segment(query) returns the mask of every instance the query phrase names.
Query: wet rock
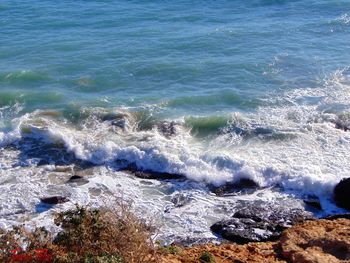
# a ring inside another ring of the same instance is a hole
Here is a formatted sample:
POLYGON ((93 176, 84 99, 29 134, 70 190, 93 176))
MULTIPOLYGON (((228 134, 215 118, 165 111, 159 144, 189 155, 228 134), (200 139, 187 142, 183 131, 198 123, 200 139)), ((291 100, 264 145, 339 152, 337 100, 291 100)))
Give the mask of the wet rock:
POLYGON ((308 213, 299 209, 292 209, 288 210, 284 208, 269 206, 268 205, 264 206, 250 205, 239 210, 229 219, 220 221, 211 226, 211 230, 215 233, 220 235, 225 239, 235 242, 239 244, 244 244, 250 242, 268 241, 277 239, 281 234, 283 230, 292 225, 307 219, 311 219, 312 217, 311 213, 308 213))
POLYGON ((132 163, 133 164, 129 164, 125 169, 122 170, 128 172, 139 178, 144 179, 153 179, 160 180, 179 179, 183 179, 185 178, 183 175, 167 173, 163 172, 158 172, 150 170, 142 170, 138 168, 136 164, 132 163))
POLYGON ((46 204, 53 205, 64 203, 69 201, 70 200, 66 197, 62 196, 51 196, 53 197, 48 197, 42 198, 40 199, 42 203, 46 204))
POLYGON ((313 209, 322 210, 322 207, 320 201, 317 197, 310 197, 308 198, 303 200, 304 203, 309 207, 313 209))
POLYGON ((325 217, 322 219, 333 220, 339 219, 343 218, 346 219, 350 219, 350 213, 347 213, 343 214, 338 214, 325 217))
POLYGON ((259 186, 257 183, 250 179, 243 178, 236 182, 230 182, 225 184, 225 185, 217 187, 212 185, 209 186, 209 190, 219 196, 224 196, 233 194, 238 192, 242 192, 248 193, 253 192, 259 188, 259 186))
POLYGON ((343 122, 339 120, 335 122, 335 127, 336 129, 340 129, 344 131, 349 131, 350 129, 350 124, 348 123, 343 122))
POLYGON ((181 207, 189 203, 191 199, 188 195, 183 194, 179 193, 175 194, 171 199, 172 204, 173 203, 175 207, 181 207))
POLYGON ((285 231, 280 238, 280 246, 283 257, 289 262, 350 262, 350 220, 346 219, 338 219, 336 220, 327 220, 309 221, 285 231))
POLYGON ((71 176, 67 182, 68 183, 76 183, 80 185, 88 183, 89 181, 85 178, 81 176, 76 175, 72 175, 74 176, 71 176))
POLYGON ((329 263, 350 262, 349 252, 350 248, 349 242, 350 240, 350 220, 339 219, 335 221, 323 220, 306 221, 302 224, 298 224, 284 231, 279 241, 275 242, 261 242, 242 245, 231 243, 223 243, 219 245, 207 242, 203 244, 186 247, 181 247, 181 253, 171 254, 169 253, 161 255, 160 263, 177 262, 197 262, 200 255, 207 251, 214 255, 218 262, 251 263, 315 263, 329 263))
POLYGON ((152 181, 142 180, 139 182, 144 185, 148 185, 149 186, 154 184, 152 181))
POLYGON ((127 114, 119 113, 107 113, 102 116, 102 121, 112 121, 126 118, 127 116, 127 114))
POLYGON ((144 179, 150 179, 163 180, 176 179, 180 179, 184 177, 181 175, 176 174, 164 173, 147 170, 143 171, 138 171, 134 172, 134 175, 139 178, 144 179))
POLYGON ((112 125, 120 128, 124 130, 126 128, 127 124, 127 119, 128 115, 123 113, 108 113, 103 116, 102 117, 102 121, 109 121, 111 124, 112 125))
POLYGON ((340 181, 336 186, 333 193, 334 195, 334 199, 337 206, 350 210, 350 176, 349 178, 345 178, 340 181))
POLYGON ((176 135, 176 126, 177 124, 173 121, 169 122, 164 122, 158 125, 158 131, 161 132, 164 136, 169 137, 176 135))
POLYGON ((74 169, 70 166, 56 166, 54 170, 56 172, 66 173, 74 171, 72 170, 74 169))
POLYGON ((126 127, 126 120, 124 119, 118 119, 120 120, 115 120, 111 122, 112 125, 118 127, 122 129, 125 129, 126 127))
POLYGON ((289 132, 281 130, 275 130, 271 128, 267 127, 242 127, 231 125, 220 130, 218 134, 235 134, 240 136, 244 139, 247 139, 258 138, 262 140, 282 140, 291 139, 296 137, 296 134, 289 132))

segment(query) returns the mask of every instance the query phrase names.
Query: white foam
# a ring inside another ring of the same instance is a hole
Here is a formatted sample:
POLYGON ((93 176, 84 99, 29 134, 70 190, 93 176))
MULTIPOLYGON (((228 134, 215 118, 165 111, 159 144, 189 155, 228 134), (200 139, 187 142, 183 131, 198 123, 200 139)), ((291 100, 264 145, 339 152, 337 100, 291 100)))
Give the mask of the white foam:
MULTIPOLYGON (((257 135, 246 138, 232 132, 200 138, 193 137, 189 129, 181 126, 177 127, 177 134, 169 138, 163 135, 155 128, 148 130, 137 130, 136 118, 131 118, 126 130, 114 128, 109 121, 102 122, 92 114, 86 121, 76 126, 64 121, 37 113, 27 114, 13 121, 15 128, 8 132, 0 132, 0 145, 4 146, 26 137, 39 138, 50 143, 62 143, 67 151, 74 153, 75 157, 101 166, 101 170, 91 178, 89 184, 75 187, 69 185, 51 183, 46 175, 54 170, 49 166, 44 169, 36 166, 34 162, 28 162, 26 167, 17 166, 13 160, 20 161, 20 150, 9 153, 3 150, 1 157, 4 161, 0 169, 1 181, 0 190, 0 213, 2 217, 0 223, 6 225, 23 220, 25 214, 33 215, 40 196, 57 193, 65 193, 72 199, 72 203, 57 206, 57 210, 71 207, 75 201, 83 204, 104 205, 103 199, 121 192, 129 199, 134 201, 135 211, 142 217, 155 217, 161 224, 161 235, 163 239, 181 236, 213 237, 209 230, 210 224, 226 216, 238 200, 248 200, 261 199, 271 202, 280 201, 290 194, 299 197, 314 195, 320 198, 325 213, 340 211, 332 202, 332 192, 334 187, 342 178, 347 177, 350 169, 350 133, 335 128, 334 122, 339 118, 339 114, 350 112, 349 101, 349 69, 345 68, 336 72, 324 80, 324 85, 317 88, 296 89, 285 93, 283 96, 271 99, 271 106, 263 107, 253 114, 233 114, 227 126, 238 124, 247 130, 262 127, 290 137, 266 137, 257 135), (144 184, 140 180, 106 167, 115 167, 117 160, 136 164, 140 169, 184 175, 191 181, 173 183, 151 181, 150 185, 144 184), (249 195, 220 198, 209 193, 204 184, 220 185, 241 178, 250 178, 267 189, 249 195), (189 206, 177 208, 169 201, 171 196, 178 192, 191 196, 192 200, 189 206), (269 189, 279 185, 284 193, 279 193, 269 189)), ((39 213, 33 220, 41 221, 53 211, 39 213)), ((45 224, 50 224, 52 218, 48 216, 45 224)))

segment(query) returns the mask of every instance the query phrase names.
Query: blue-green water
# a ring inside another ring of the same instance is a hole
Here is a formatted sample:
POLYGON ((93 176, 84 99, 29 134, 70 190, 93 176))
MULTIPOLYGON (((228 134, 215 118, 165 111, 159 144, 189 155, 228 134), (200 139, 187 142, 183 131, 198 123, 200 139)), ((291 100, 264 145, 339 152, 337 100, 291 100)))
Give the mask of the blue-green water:
POLYGON ((165 223, 161 231, 167 239, 172 235, 210 237, 209 224, 226 216, 239 200, 259 200, 278 203, 289 198, 300 200, 306 197, 319 198, 323 208, 322 214, 331 214, 340 211, 332 199, 333 188, 340 179, 349 176, 350 162, 350 1, 325 0, 295 1, 278 0, 226 1, 27 1, 1 0, 0 8, 0 226, 8 226, 30 215, 35 222, 47 222, 52 210, 43 212, 37 209, 40 197, 50 195, 67 195, 73 203, 104 205, 106 198, 121 192, 134 201, 139 214, 158 213, 160 222, 165 223), (222 185, 242 178, 252 179, 263 188, 257 192, 218 198, 209 192, 208 185, 222 185), (135 169, 169 173, 185 176, 186 182, 141 181, 120 170, 131 166, 135 169), (81 164, 88 165, 88 185, 65 184, 69 176, 87 168, 81 164), (186 197, 191 204, 178 209, 169 201, 178 194, 186 197))
POLYGON ((65 1, 61 2, 43 1, 2 1, 0 7, 0 105, 4 106, 16 102, 22 103, 28 111, 45 108, 63 109, 69 105, 110 107, 156 105, 164 108, 170 114, 204 114, 216 112, 249 111, 265 103, 263 99, 285 90, 320 86, 325 76, 350 64, 350 28, 349 1, 262 1, 65 1))

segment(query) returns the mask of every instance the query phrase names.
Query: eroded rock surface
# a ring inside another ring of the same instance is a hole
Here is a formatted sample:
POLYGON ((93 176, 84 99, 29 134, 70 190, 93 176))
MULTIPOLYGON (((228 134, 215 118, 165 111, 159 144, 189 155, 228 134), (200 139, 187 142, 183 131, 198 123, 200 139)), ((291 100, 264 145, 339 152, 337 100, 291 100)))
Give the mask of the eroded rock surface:
POLYGON ((208 244, 194 246, 186 248, 180 247, 175 254, 166 254, 161 255, 160 263, 198 263, 201 255, 205 252, 209 252, 214 258, 216 263, 233 263, 267 262, 318 263, 341 263, 350 262, 350 219, 345 219, 327 220, 326 219, 308 221, 294 226, 284 231, 280 239, 275 242, 265 242, 251 243, 243 245, 224 243, 220 245, 208 244))
POLYGON ((222 236, 225 239, 241 244, 252 242, 274 240, 278 238, 284 229, 302 221, 313 218, 311 214, 300 209, 289 209, 281 207, 252 205, 248 205, 234 213, 230 219, 220 221, 211 226, 211 230, 215 233, 222 236))
POLYGON ((285 231, 282 235, 280 240, 280 244, 283 256, 291 262, 330 262, 328 263, 337 262, 350 262, 350 220, 346 219, 328 220, 324 220, 312 221, 308 221, 301 225, 294 226, 294 227, 285 231))

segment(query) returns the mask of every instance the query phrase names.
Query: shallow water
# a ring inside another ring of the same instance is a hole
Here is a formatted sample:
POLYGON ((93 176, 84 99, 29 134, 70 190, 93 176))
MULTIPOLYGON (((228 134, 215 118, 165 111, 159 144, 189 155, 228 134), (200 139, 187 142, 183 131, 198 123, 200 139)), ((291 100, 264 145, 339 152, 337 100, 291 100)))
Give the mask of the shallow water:
POLYGON ((346 1, 179 1, 175 2, 165 1, 66 1, 58 3, 47 1, 1 1, 0 9, 0 225, 6 226, 26 220, 52 227, 51 213, 72 206, 75 202, 100 206, 113 196, 120 195, 134 202, 134 209, 140 216, 157 218, 161 239, 169 242, 177 238, 217 238, 208 231, 211 223, 231 215, 236 205, 243 200, 271 202, 302 208, 302 198, 318 197, 324 210, 316 215, 330 214, 342 211, 333 204, 332 190, 340 179, 348 176, 349 167, 350 132, 335 127, 350 127, 350 3, 346 1), (218 197, 209 191, 208 185, 222 185, 242 178, 252 179, 262 187, 258 192, 218 197), (156 181, 139 179, 121 170, 131 163, 139 169, 183 175, 187 180, 156 181), (49 209, 40 205, 40 196, 67 195, 72 202, 49 209), (88 184, 66 184, 69 177, 87 165, 88 184), (175 207, 170 199, 180 194, 189 201, 184 207, 175 207), (57 166, 70 166, 62 172, 57 166))

